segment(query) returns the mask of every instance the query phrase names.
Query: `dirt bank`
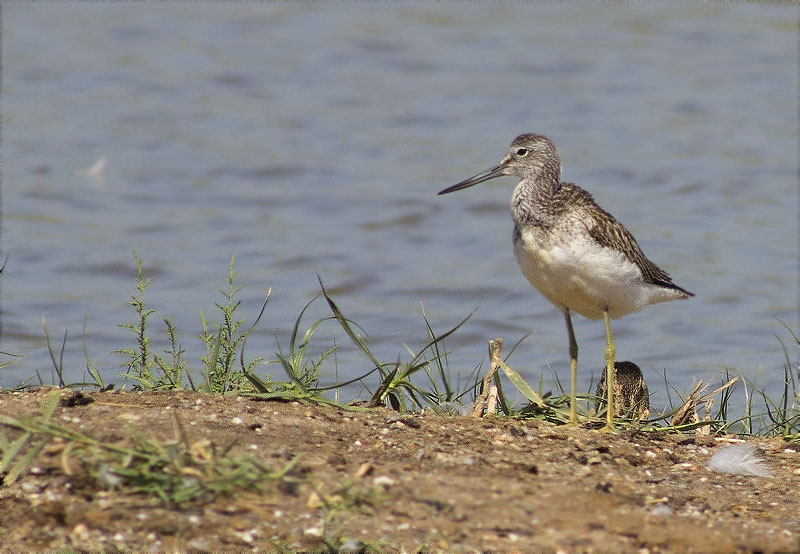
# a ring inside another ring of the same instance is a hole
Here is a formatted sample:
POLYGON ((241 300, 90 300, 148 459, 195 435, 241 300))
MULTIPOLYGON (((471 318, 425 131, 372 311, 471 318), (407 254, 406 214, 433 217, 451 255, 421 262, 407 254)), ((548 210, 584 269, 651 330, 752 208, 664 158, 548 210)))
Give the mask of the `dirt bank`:
MULTIPOLYGON (((777 439, 755 439, 773 477, 734 476, 706 470, 706 460, 727 442, 718 438, 621 432, 611 435, 600 431, 501 418, 478 419, 430 414, 406 416, 385 410, 352 411, 326 406, 268 402, 181 392, 119 392, 85 393, 92 400, 60 404, 51 421, 109 444, 132 445, 132 436, 176 442, 178 421, 185 441, 211 448, 237 441, 228 456, 252 456, 276 471, 297 459, 290 472, 297 482, 241 491, 211 500, 167 508, 152 495, 131 494, 112 479, 89 478, 61 438, 50 442, 41 452, 29 472, 13 484, 0 486, 0 550, 8 552, 36 549, 193 551, 342 549, 427 550, 726 552, 800 552, 800 447, 777 439)), ((15 417, 38 416, 50 390, 25 393, 0 393, 0 413, 15 417)), ((7 440, 20 434, 6 429, 7 440)))

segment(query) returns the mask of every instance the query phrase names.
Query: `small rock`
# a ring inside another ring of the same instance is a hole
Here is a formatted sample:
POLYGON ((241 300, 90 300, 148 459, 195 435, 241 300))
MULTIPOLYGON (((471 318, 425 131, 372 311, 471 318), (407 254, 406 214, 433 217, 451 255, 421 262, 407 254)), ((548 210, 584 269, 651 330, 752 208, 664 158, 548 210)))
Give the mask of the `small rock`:
POLYGON ((86 542, 89 538, 89 529, 87 525, 83 523, 79 523, 74 526, 69 535, 71 540, 78 542, 86 542))
POLYGON ((27 482, 23 482, 20 486, 23 491, 28 494, 37 493, 41 491, 40 487, 33 483, 27 482))
POLYGON ((608 493, 611 491, 612 485, 610 482, 604 482, 600 483, 596 483, 595 489, 601 492, 608 493))
POLYGON ((344 554, 359 554, 365 552, 367 548, 365 543, 361 541, 353 539, 343 539, 340 544, 338 551, 344 554))
POLYGON ((237 531, 235 532, 238 537, 244 542, 248 544, 252 544, 255 540, 257 536, 257 529, 249 529, 251 530, 237 531))
POLYGON ((661 516, 665 516, 672 515, 673 511, 668 505, 664 504, 659 505, 654 507, 651 511, 651 515, 661 516))
POLYGON ((512 436, 519 438, 525 437, 527 434, 525 430, 518 427, 514 425, 510 425, 512 426, 509 426, 509 432, 510 432, 512 436))
POLYGON ((187 550, 192 551, 208 551, 209 547, 209 540, 202 538, 197 538, 189 541, 187 545, 187 550))
POLYGON ((319 537, 323 536, 323 530, 321 526, 318 525, 316 526, 309 527, 303 530, 303 533, 308 536, 319 537))
POLYGON ((374 478, 373 483, 376 487, 379 486, 390 487, 396 484, 396 480, 388 476, 378 476, 374 478))

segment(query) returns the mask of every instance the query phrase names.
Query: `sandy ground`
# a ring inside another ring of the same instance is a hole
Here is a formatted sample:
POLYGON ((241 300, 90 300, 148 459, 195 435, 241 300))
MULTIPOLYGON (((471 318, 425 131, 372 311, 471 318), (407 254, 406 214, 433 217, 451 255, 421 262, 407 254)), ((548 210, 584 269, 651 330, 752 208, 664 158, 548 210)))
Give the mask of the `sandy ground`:
MULTIPOLYGON (((266 486, 263 491, 248 490, 170 510, 148 496, 104 488, 75 469, 65 474, 65 443, 55 441, 43 450, 25 477, 0 488, 0 552, 69 548, 79 551, 224 551, 326 550, 332 546, 343 551, 479 551, 800 552, 800 446, 777 439, 754 439, 773 477, 739 476, 712 472, 704 466, 711 455, 733 438, 601 431, 522 420, 434 415, 401 415, 387 410, 351 411, 333 407, 259 401, 182 392, 120 392, 86 393, 91 403, 57 408, 52 421, 110 443, 130 446, 132 434, 171 442, 175 438, 174 421, 181 421, 191 442, 208 440, 219 446, 238 440, 230 455, 252 455, 276 470, 297 457, 292 473, 302 480, 297 486, 266 486)), ((37 416, 49 390, 21 393, 0 393, 0 413, 15 416, 37 416)), ((6 438, 18 436, 6 429, 6 438)))

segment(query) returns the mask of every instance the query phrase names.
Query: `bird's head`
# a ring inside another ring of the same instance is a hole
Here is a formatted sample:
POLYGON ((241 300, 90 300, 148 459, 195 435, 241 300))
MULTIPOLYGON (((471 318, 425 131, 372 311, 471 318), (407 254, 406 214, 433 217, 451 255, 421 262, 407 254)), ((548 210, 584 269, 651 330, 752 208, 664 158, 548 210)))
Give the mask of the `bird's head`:
POLYGON ((522 134, 515 138, 511 145, 507 154, 498 165, 458 183, 439 192, 439 195, 448 193, 470 187, 501 176, 516 176, 523 180, 535 178, 545 171, 553 173, 556 179, 560 179, 560 160, 557 150, 551 141, 546 136, 535 134, 522 134))

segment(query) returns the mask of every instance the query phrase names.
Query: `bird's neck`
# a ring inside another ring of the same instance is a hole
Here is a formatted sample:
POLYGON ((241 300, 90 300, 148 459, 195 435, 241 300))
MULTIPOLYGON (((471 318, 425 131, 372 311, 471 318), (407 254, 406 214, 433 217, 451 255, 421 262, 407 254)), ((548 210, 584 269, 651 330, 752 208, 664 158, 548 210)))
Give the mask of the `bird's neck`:
POLYGON ((552 225, 556 217, 556 212, 553 208, 553 197, 561 186, 560 175, 560 165, 543 166, 541 170, 522 179, 515 188, 512 196, 510 208, 516 225, 534 224, 548 227, 552 225))

